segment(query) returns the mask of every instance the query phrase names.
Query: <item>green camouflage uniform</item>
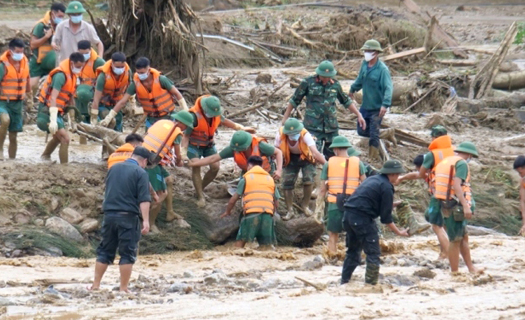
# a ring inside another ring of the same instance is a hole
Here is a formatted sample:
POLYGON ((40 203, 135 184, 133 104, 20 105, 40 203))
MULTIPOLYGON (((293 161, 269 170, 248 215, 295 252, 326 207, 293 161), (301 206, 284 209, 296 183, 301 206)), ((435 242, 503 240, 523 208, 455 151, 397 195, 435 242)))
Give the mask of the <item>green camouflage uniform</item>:
POLYGON ((332 79, 324 86, 317 75, 312 75, 302 81, 289 102, 295 109, 299 106, 303 98, 306 97, 306 109, 303 123, 305 128, 316 138, 316 148, 328 158, 334 155, 332 151, 328 149, 334 137, 338 135, 338 127, 336 101, 337 99, 347 109, 353 101, 344 93, 340 84, 337 80, 332 79), (324 149, 322 149, 323 140, 325 144, 324 149))

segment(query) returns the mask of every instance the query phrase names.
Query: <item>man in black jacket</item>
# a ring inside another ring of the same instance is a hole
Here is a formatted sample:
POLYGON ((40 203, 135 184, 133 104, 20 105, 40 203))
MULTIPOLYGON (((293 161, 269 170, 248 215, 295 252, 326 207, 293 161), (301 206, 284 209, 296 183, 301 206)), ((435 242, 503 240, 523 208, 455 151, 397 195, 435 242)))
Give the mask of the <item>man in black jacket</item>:
POLYGON ((367 178, 355 191, 345 204, 345 211, 343 221, 343 227, 347 231, 346 240, 347 251, 342 273, 341 284, 348 283, 356 267, 360 264, 361 256, 361 251, 364 250, 366 256, 366 264, 365 283, 376 285, 379 277, 380 254, 379 239, 378 229, 374 219, 380 217, 381 223, 385 224, 396 234, 400 236, 408 236, 407 230, 399 230, 394 223, 392 216, 394 190, 393 183, 396 181, 400 174, 405 172, 400 162, 396 160, 388 160, 384 165, 377 175, 367 178))

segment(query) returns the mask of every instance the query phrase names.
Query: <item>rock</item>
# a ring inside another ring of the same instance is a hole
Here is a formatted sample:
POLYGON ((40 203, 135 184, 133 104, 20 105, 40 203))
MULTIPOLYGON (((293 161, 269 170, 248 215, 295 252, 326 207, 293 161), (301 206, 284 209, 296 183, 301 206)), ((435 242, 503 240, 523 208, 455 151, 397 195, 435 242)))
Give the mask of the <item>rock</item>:
POLYGON ((186 294, 190 293, 193 289, 189 284, 185 283, 174 283, 168 288, 167 292, 173 293, 175 292, 182 293, 186 293, 186 294))
POLYGON ((12 242, 8 241, 7 240, 4 244, 4 248, 5 247, 8 249, 12 250, 16 249, 16 244, 12 242))
POLYGON ((99 223, 96 219, 88 218, 87 219, 83 221, 80 225, 81 233, 88 233, 94 231, 99 228, 99 223))
POLYGON ((14 215, 14 221, 16 224, 25 225, 30 223, 32 214, 28 211, 26 210, 22 210, 14 215))
POLYGON ((406 260, 404 259, 398 259, 397 261, 397 265, 402 266, 406 266, 407 264, 406 260))
POLYGON ((325 264, 326 262, 324 258, 320 255, 317 255, 314 259, 313 261, 318 262, 322 263, 320 264, 325 264))
POLYGON ((18 249, 14 250, 11 254, 11 258, 16 258, 21 256, 22 255, 22 251, 18 249))
POLYGON ((84 218, 79 212, 71 208, 67 207, 62 210, 60 214, 61 218, 62 218, 71 224, 77 224, 81 222, 84 218))
POLYGON ((416 276, 423 278, 433 279, 436 275, 437 274, 430 269, 428 268, 423 268, 414 272, 413 275, 416 276))
POLYGON ((44 250, 47 252, 52 256, 57 257, 63 256, 63 254, 62 250, 56 247, 50 246, 52 247, 48 247, 44 250))
POLYGON ((229 238, 236 233, 239 227, 239 215, 241 214, 240 203, 234 208, 234 212, 230 215, 224 218, 220 218, 220 216, 224 210, 224 201, 212 200, 207 200, 205 208, 199 208, 193 204, 191 208, 194 210, 190 213, 201 222, 201 227, 207 239, 213 243, 218 244, 224 243, 229 238))
POLYGON ((226 284, 230 282, 230 281, 227 276, 222 273, 212 273, 204 278, 204 282, 206 285, 221 284, 226 284))
POLYGON ((77 199, 84 198, 86 196, 85 191, 84 189, 80 188, 79 189, 75 189, 71 192, 74 197, 79 198, 77 199))
POLYGON ((229 185, 226 183, 216 183, 209 185, 206 189, 206 196, 207 194, 210 198, 217 199, 222 199, 229 198, 231 197, 228 191, 229 185))
POLYGON ((185 271, 183 274, 183 277, 186 278, 194 278, 195 276, 193 272, 189 271, 185 271))
POLYGON ((6 298, 0 297, 0 307, 3 307, 16 305, 17 304, 12 301, 6 298))
POLYGON ((174 224, 178 227, 184 229, 190 229, 191 227, 191 225, 183 219, 178 219, 174 221, 174 224))
POLYGON ((5 288, 7 285, 5 281, 4 280, 0 280, 0 288, 5 288))
POLYGON ((308 261, 303 264, 302 269, 302 270, 311 271, 322 267, 323 265, 324 264, 318 261, 312 260, 314 261, 308 261))
POLYGON ((278 242, 283 245, 293 245, 301 247, 310 247, 324 234, 324 226, 320 224, 312 217, 306 217, 302 214, 288 221, 284 221, 279 217, 275 217, 275 229, 278 242))
POLYGON ((58 208, 60 203, 58 198, 54 197, 51 200, 50 204, 50 208, 52 211, 56 211, 58 208))
POLYGON ((83 240, 82 236, 77 229, 76 229, 69 223, 63 219, 58 217, 52 217, 46 220, 45 227, 49 230, 67 239, 79 242, 82 242, 83 240))
POLYGON ((34 224, 37 226, 44 226, 44 220, 40 219, 36 219, 35 221, 34 219, 34 224))
POLYGON ((272 83, 272 77, 270 74, 266 73, 259 73, 256 78, 255 81, 256 84, 261 84, 261 83, 265 84, 269 84, 272 83))
POLYGON ((268 289, 273 289, 278 287, 281 283, 280 279, 274 278, 264 281, 263 284, 262 283, 261 288, 268 289))

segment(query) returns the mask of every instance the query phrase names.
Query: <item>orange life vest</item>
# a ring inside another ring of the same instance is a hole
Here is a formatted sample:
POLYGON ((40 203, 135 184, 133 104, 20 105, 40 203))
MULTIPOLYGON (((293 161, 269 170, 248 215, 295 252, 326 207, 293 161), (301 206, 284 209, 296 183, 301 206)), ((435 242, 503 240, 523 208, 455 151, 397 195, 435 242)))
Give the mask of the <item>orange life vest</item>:
POLYGON ((169 120, 159 120, 152 125, 148 130, 144 140, 143 146, 150 151, 157 153, 160 148, 165 141, 167 141, 163 149, 159 154, 163 159, 165 158, 172 157, 171 151, 170 151, 175 140, 178 136, 182 134, 181 129, 177 127, 170 136, 168 140, 166 140, 171 131, 175 125, 173 121, 169 120))
POLYGON ((201 103, 202 98, 209 97, 209 95, 205 95, 198 98, 193 107, 188 111, 196 115, 198 123, 194 128, 189 138, 189 143, 196 146, 203 147, 207 147, 213 144, 214 140, 214 136, 216 132, 218 127, 221 123, 221 116, 216 116, 211 119, 211 126, 204 114, 201 103))
POLYGON ((129 65, 125 62, 125 70, 123 74, 119 76, 115 75, 112 70, 112 60, 108 60, 102 67, 97 68, 96 73, 97 79, 100 73, 104 73, 105 77, 105 83, 103 91, 103 95, 100 102, 105 105, 113 107, 117 102, 121 100, 125 93, 128 87, 130 82, 129 71, 129 65))
POLYGON ((110 169, 114 164, 118 163, 123 162, 131 157, 135 147, 132 145, 128 143, 126 143, 120 147, 113 153, 109 156, 108 161, 108 169, 110 169))
MULTIPOLYGON (((39 47, 38 48, 37 62, 39 65, 49 52, 53 50, 53 49, 51 45, 51 39, 53 38, 49 38, 46 42, 39 47)), ((43 18, 38 21, 35 25, 35 26, 39 24, 39 23, 43 23, 44 25, 49 27, 53 29, 53 35, 55 31, 51 23, 51 11, 47 11, 43 18)), ((33 33, 34 27, 31 33, 32 35, 33 33)))
POLYGON ((70 62, 69 58, 61 62, 59 66, 51 71, 48 76, 46 81, 40 92, 39 101, 49 107, 51 98, 52 86, 52 80, 54 75, 60 72, 65 74, 66 80, 64 86, 60 89, 59 94, 56 100, 56 106, 61 114, 65 111, 64 110, 68 105, 73 97, 76 89, 77 76, 71 72, 70 67, 70 62))
MULTIPOLYGON (((310 149, 304 141, 304 135, 309 132, 303 128, 300 134, 300 139, 296 142, 299 143, 299 148, 301 152, 300 157, 301 160, 307 160, 308 162, 315 163, 315 160, 312 153, 310 149)), ((284 164, 282 165, 285 167, 290 163, 291 155, 288 136, 285 134, 283 134, 283 129, 281 126, 280 131, 280 144, 279 149, 282 151, 283 155, 284 164)))
MULTIPOLYGON (((450 187, 450 199, 447 199, 447 190, 449 187, 449 179, 453 181, 456 171, 456 165, 458 161, 463 160, 463 158, 454 155, 446 158, 437 165, 435 169, 435 191, 434 195, 437 199, 444 200, 450 200, 456 197, 454 189, 452 185, 450 187), (452 178, 450 179, 450 174, 451 168, 452 166, 452 178)), ((466 180, 462 182, 462 189, 464 193, 464 196, 470 207, 471 203, 470 171, 469 170, 466 180)))
POLYGON ((328 161, 328 195, 327 200, 331 203, 336 203, 336 195, 339 193, 343 193, 345 171, 348 170, 346 182, 346 195, 352 195, 360 183, 360 159, 354 156, 350 158, 333 156, 328 161), (348 168, 345 167, 347 159, 349 161, 348 168))
POLYGON ((99 57, 95 50, 91 48, 91 54, 90 59, 86 61, 84 66, 79 76, 80 82, 80 84, 85 84, 91 86, 95 86, 97 74, 96 75, 96 71, 94 68, 94 64, 95 60, 99 57))
POLYGON ((446 158, 454 155, 454 150, 451 139, 449 135, 445 135, 435 138, 431 143, 428 148, 432 153, 434 158, 434 162, 433 166, 428 173, 427 181, 429 188, 429 192, 434 195, 434 187, 433 189, 435 178, 435 168, 440 162, 446 158))
POLYGON ((139 78, 137 73, 134 74, 134 81, 136 88, 136 96, 144 110, 149 116, 158 117, 162 117, 167 115, 172 112, 175 108, 174 100, 170 92, 162 88, 159 77, 161 75, 159 71, 153 68, 150 68, 150 72, 153 77, 151 92, 144 86, 139 78))
POLYGON ((243 209, 245 215, 255 213, 267 213, 273 215, 275 209, 274 205, 275 183, 273 179, 269 174, 269 173, 259 166, 255 166, 243 176, 245 180, 245 189, 242 197, 243 209))
POLYGON ((27 58, 24 56, 20 62, 19 71, 14 67, 9 60, 11 54, 9 49, 0 56, 0 64, 4 64, 4 75, 0 83, 0 100, 15 101, 24 100, 27 86, 27 80, 29 76, 29 66, 27 58))
POLYGON ((259 146, 260 142, 268 142, 265 138, 254 136, 252 134, 252 141, 251 145, 247 150, 240 152, 234 151, 234 161, 243 171, 247 171, 248 158, 252 156, 259 156, 263 159, 263 163, 262 167, 266 172, 270 172, 271 168, 269 160, 267 156, 261 154, 259 146))

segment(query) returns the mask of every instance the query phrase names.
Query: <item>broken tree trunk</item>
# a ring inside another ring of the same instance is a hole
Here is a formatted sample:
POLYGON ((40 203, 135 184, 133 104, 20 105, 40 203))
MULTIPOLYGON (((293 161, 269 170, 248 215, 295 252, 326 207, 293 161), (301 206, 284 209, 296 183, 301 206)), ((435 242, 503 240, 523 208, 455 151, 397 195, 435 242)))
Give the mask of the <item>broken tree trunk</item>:
MULTIPOLYGON (((402 97, 403 97, 417 89, 417 80, 415 79, 397 78, 393 78, 393 87, 392 102, 400 102, 402 97)), ((358 103, 362 104, 362 91, 355 92, 355 99, 358 103)), ((350 87, 343 87, 343 92, 349 92, 350 87)))
POLYGON ((475 113, 487 108, 497 108, 502 109, 515 108, 519 108, 525 105, 525 93, 519 92, 515 92, 503 97, 496 97, 477 99, 457 98, 457 111, 467 111, 475 113))
POLYGON ((516 72, 502 73, 498 73, 494 79, 492 87, 496 89, 509 90, 514 90, 518 89, 525 88, 525 71, 514 71, 516 72))
POLYGON ((402 58, 405 57, 418 54, 427 52, 426 48, 424 47, 420 47, 422 48, 417 48, 401 52, 389 55, 381 59, 384 61, 389 61, 402 58))
POLYGON ((274 217, 275 224, 276 236, 279 244, 286 245, 290 245, 302 247, 310 247, 321 237, 324 232, 324 228, 323 224, 319 224, 313 217, 308 217, 301 215, 288 221, 284 221, 278 217, 274 217))

